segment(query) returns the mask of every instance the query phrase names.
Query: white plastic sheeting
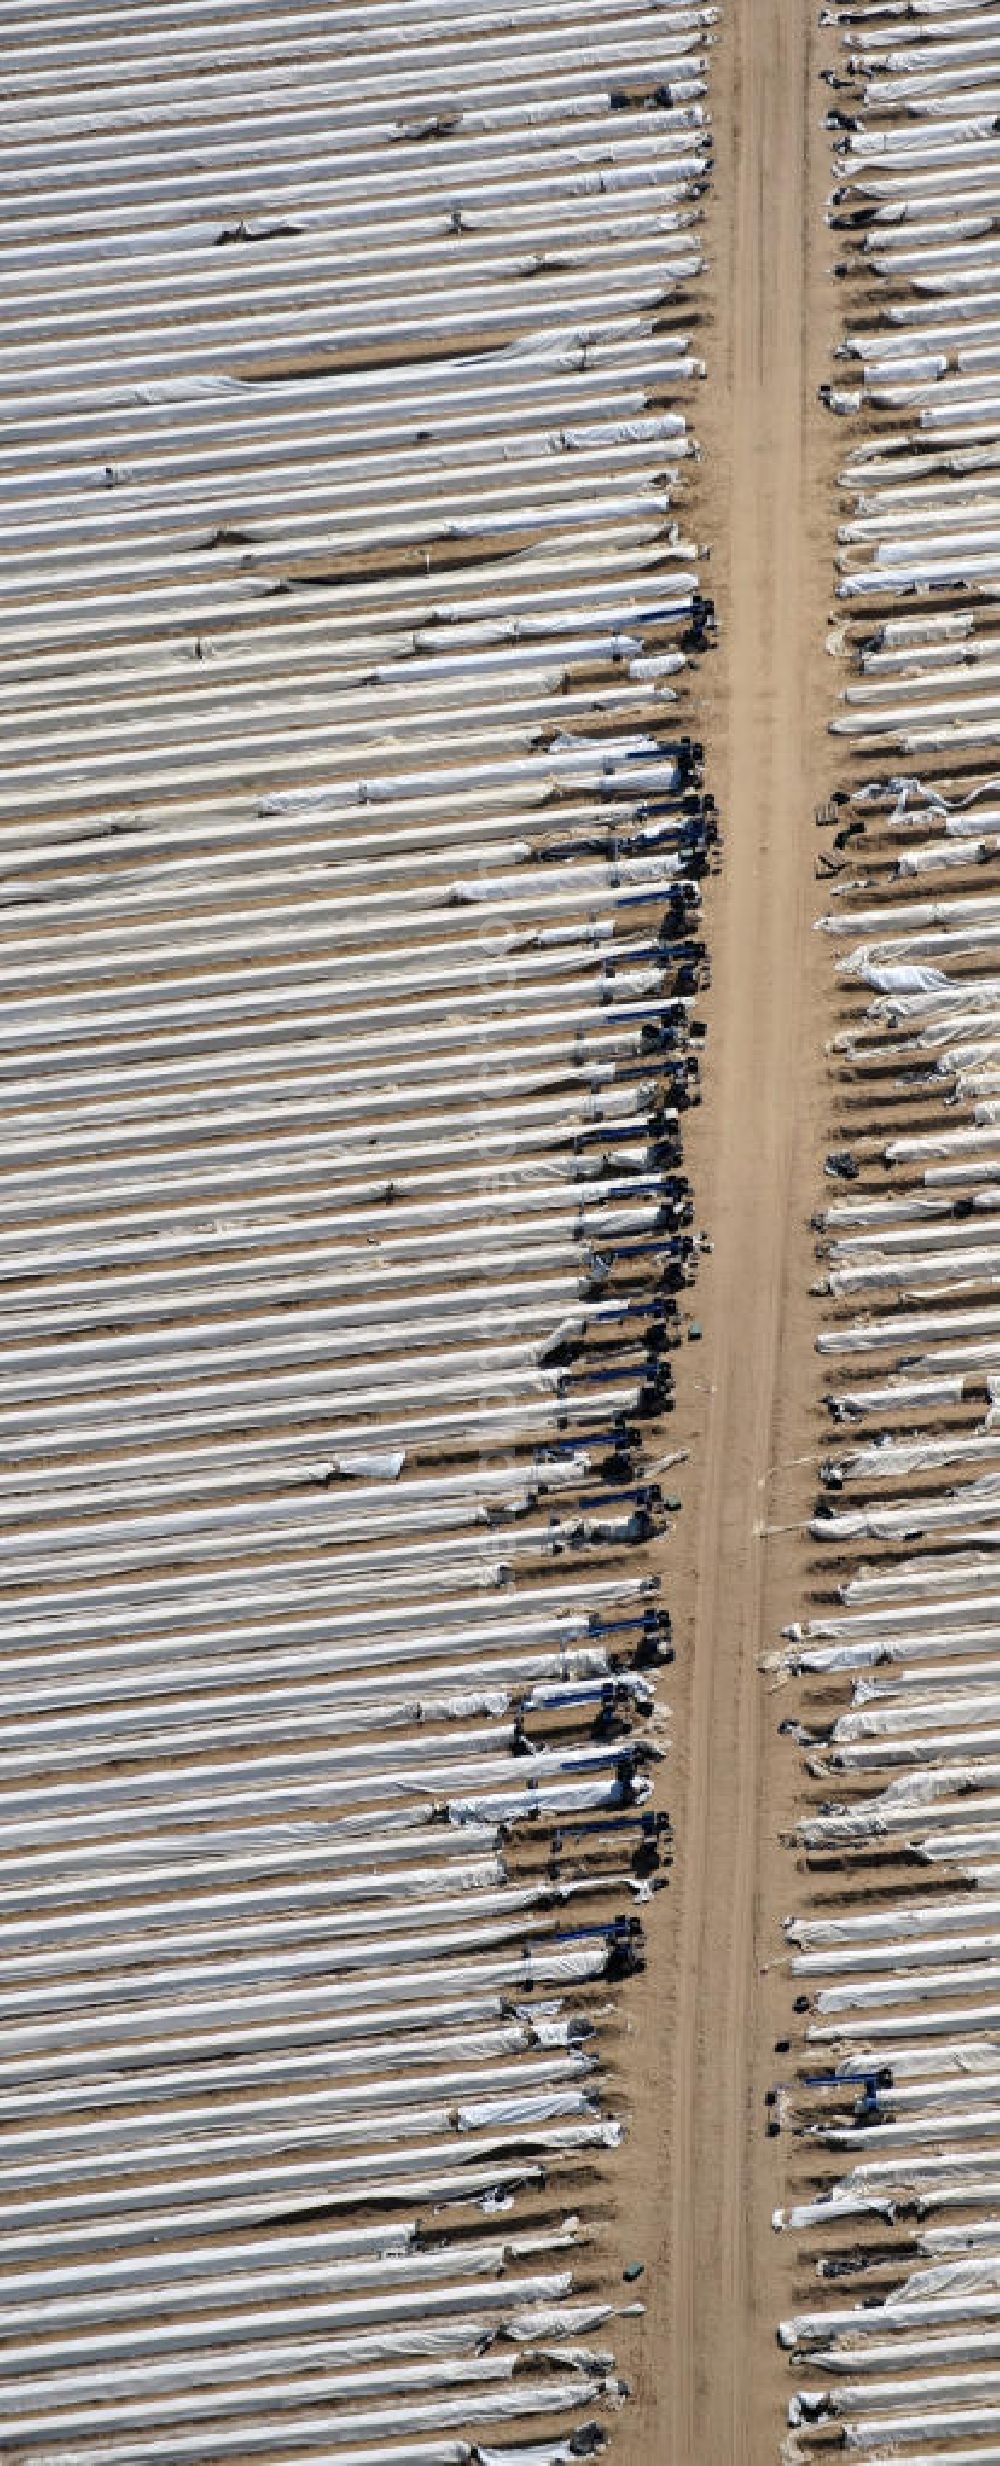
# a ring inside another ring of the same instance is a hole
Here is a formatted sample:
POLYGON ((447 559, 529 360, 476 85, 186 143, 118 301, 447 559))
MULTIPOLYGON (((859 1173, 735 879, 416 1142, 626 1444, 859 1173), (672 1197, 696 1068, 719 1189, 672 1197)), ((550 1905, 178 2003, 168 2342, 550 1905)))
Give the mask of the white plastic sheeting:
POLYGON ((837 355, 850 369, 834 403, 847 422, 837 586, 843 617, 829 641, 843 668, 840 792, 824 818, 838 827, 827 914, 841 1016, 830 1054, 845 1101, 819 1234, 820 1350, 834 1435, 819 1467, 824 1488, 808 1527, 816 1587, 768 1667, 797 1686, 793 1719, 811 1784, 797 1833, 809 1880, 787 1925, 798 2031, 777 2111, 798 2152, 791 2205, 775 2214, 821 2271, 816 2303, 780 2328, 794 2357, 788 2459, 834 2445, 871 2461, 989 2458, 1000 2422, 1000 2020, 997 1917, 1000 1910, 1000 1617, 994 1390, 1000 1371, 997 1222, 1000 983, 996 970, 1000 639, 997 627, 1000 314, 996 229, 1000 179, 997 13, 944 0, 864 0, 860 8, 824 12, 837 34, 838 75, 830 118, 838 256, 852 277, 851 327, 837 355))
POLYGON ((641 1956, 637 1824, 665 1745, 654 1672, 668 1629, 644 1546, 666 1521, 644 1429, 671 1401, 670 1343, 696 1256, 679 1136, 696 1084, 700 877, 716 859, 696 728, 700 548, 673 502, 692 437, 712 8, 448 0, 430 21, 406 0, 58 11, 46 26, 2 0, 0 398, 3 890, 0 1259, 0 1871, 2 2419, 19 2452, 115 2461, 324 2458, 351 2466, 491 2466, 559 2466, 594 2449, 622 2392, 605 2338, 621 2279, 561 2190, 605 2216, 620 2135, 592 2018, 641 1956))

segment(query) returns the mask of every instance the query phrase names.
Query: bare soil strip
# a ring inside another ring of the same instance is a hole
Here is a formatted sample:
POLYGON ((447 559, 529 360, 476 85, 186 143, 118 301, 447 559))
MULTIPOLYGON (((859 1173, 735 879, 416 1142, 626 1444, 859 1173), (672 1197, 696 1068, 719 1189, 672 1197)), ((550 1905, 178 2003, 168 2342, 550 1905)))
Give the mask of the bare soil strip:
POLYGON ((711 779, 725 824, 727 858, 711 904, 710 1057, 704 1108, 689 1146, 701 1214, 715 1241, 701 1293, 705 1334, 696 1377, 683 1382, 688 1506, 668 1574, 680 1649, 676 1746, 670 1776, 678 1855, 653 1980, 673 1975, 670 2009, 643 1990, 633 2162, 636 2248, 646 2255, 649 2309, 639 2389, 644 2437, 634 2454, 679 2466, 759 2466, 778 2453, 785 2390, 773 2332, 789 2257, 769 2229, 781 2177, 763 2111, 788 1989, 770 1970, 792 1881, 777 1836, 790 1812, 794 1772, 762 1688, 757 1661, 796 1598, 798 1541, 761 1540, 761 1522, 790 1523, 808 1510, 817 1379, 806 1296, 813 1263, 807 1230, 823 1138, 824 989, 811 926, 818 909, 813 812, 828 783, 829 665, 825 653, 835 448, 815 391, 827 371, 835 302, 822 219, 828 168, 812 14, 777 0, 732 0, 712 63, 717 171, 709 237, 715 324, 708 336, 699 521, 710 541, 722 637, 704 719, 711 779))

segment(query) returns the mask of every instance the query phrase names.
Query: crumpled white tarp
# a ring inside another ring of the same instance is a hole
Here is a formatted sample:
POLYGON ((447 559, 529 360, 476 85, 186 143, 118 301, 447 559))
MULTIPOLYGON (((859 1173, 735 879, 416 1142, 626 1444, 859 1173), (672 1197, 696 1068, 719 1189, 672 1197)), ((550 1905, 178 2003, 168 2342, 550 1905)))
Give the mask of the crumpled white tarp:
POLYGON ((922 995, 948 989, 949 979, 941 970, 931 967, 899 965, 879 965, 863 950, 851 956, 850 971, 880 994, 913 994, 922 995))
POLYGON ((567 2440, 554 2443, 535 2444, 528 2448, 505 2448, 501 2450, 477 2444, 475 2451, 475 2466, 579 2466, 579 2454, 567 2440))

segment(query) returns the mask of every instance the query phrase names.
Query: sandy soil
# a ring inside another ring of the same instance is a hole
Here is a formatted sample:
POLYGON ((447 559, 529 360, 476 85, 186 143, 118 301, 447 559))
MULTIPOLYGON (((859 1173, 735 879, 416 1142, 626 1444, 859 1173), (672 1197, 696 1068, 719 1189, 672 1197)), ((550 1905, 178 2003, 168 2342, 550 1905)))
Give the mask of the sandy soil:
POLYGON ((764 2093, 782 2069, 774 2048, 790 2017, 778 1922, 795 1897, 789 1855, 777 1841, 793 1810, 797 1760, 776 1734, 783 1708, 759 1674, 758 1660, 802 1598, 802 1545, 792 1536, 764 1541, 761 1523, 790 1524, 809 1510, 820 1413, 808 1283, 815 1272, 808 1217, 820 1198, 827 1109, 822 1051, 831 1024, 812 920, 821 911, 814 812, 833 780, 826 728, 834 679, 823 645, 830 605, 838 435, 815 399, 835 332, 836 299, 824 210, 830 179, 814 14, 782 0, 733 0, 719 31, 712 85, 718 169, 708 228, 712 317, 704 348, 711 372, 695 414, 706 451, 697 489, 722 629, 703 718, 710 773, 726 831, 726 862, 708 909, 714 976, 705 1100, 687 1142, 703 1222, 715 1241, 697 1296, 705 1341, 679 1365, 676 1435, 692 1456, 677 1484, 687 1507, 663 1569, 679 1647, 674 1689, 675 1745, 664 1786, 678 1837, 672 1887, 652 1912, 650 1975, 632 2006, 629 2247, 645 2262, 646 2321, 627 2361, 636 2393, 629 2456, 657 2466, 768 2466, 782 2439, 786 2373, 773 2332, 789 2291, 791 2254, 770 2230, 770 2211, 784 2195, 782 2143, 765 2137, 764 2093))

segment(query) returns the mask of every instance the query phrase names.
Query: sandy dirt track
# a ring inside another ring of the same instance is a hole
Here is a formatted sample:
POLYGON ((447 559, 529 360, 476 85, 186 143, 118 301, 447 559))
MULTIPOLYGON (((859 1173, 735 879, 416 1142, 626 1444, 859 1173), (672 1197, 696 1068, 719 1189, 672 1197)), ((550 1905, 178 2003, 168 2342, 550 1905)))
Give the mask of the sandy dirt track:
POLYGON ((763 2101, 789 2014, 778 1921, 793 1896, 789 1858, 777 1838, 793 1807, 795 1760, 776 1732, 781 1710, 759 1674, 758 1659, 802 1598, 802 1547, 792 1538, 763 1541, 761 1523, 789 1524, 808 1510, 818 1418, 808 1216, 817 1203, 824 1138, 824 995, 811 923, 819 910, 814 809, 831 784, 826 732, 831 666, 823 648, 830 602, 837 434, 815 393, 828 368, 836 302, 824 218, 829 168, 814 14, 784 0, 733 0, 720 28, 712 81, 718 171, 709 227, 713 311, 698 428, 705 447, 699 506, 722 628, 704 720, 710 775, 726 828, 726 865, 708 906, 714 988, 706 1009, 711 1037, 705 1101, 689 1145, 700 1213, 715 1242, 698 1297, 705 1342, 681 1364, 677 1436, 691 1447, 681 1528, 663 1568, 680 1644, 668 1789, 678 1837, 673 1886, 653 1921, 652 1978, 636 2018, 638 2079, 632 2149, 635 2247, 653 2262, 636 2384, 641 2432, 633 2454, 659 2466, 765 2466, 778 2456, 788 2379, 773 2336, 790 2262, 769 2221, 783 2188, 783 2144, 766 2139, 763 2101))

